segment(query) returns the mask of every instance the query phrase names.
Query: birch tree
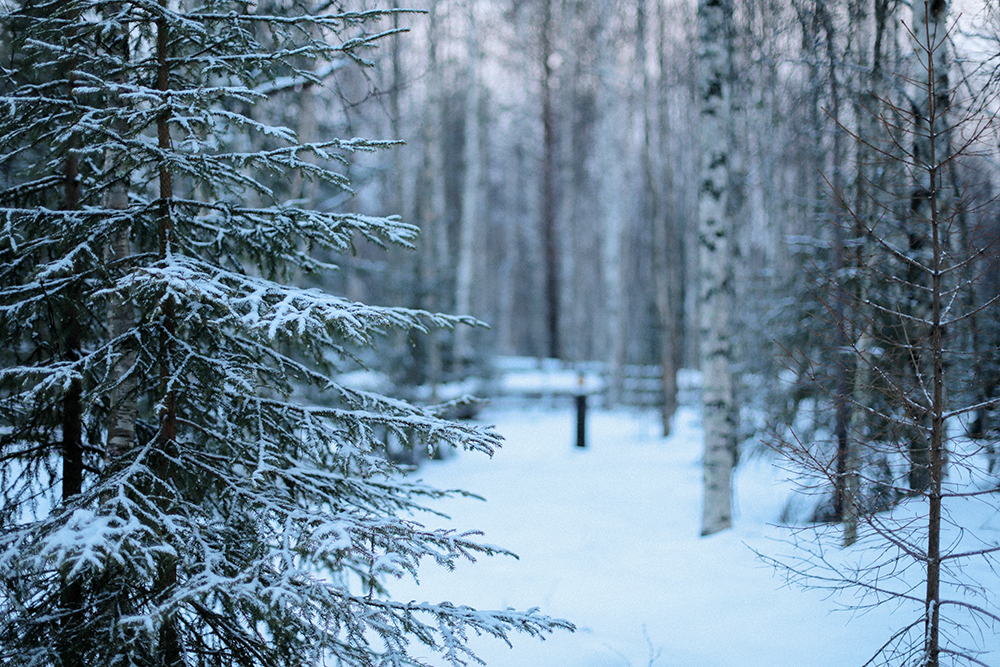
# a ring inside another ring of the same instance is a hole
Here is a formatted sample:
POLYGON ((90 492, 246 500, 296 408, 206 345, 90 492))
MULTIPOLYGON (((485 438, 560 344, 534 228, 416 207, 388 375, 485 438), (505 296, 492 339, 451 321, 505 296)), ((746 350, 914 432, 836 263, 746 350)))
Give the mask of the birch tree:
POLYGON ((704 434, 702 535, 709 535, 732 527, 732 476, 736 454, 736 429, 731 371, 731 333, 729 327, 731 292, 730 222, 727 215, 727 198, 729 183, 728 114, 731 58, 730 39, 732 8, 728 0, 701 0, 698 5, 700 130, 702 161, 698 198, 699 246, 699 295, 701 311, 701 368, 703 377, 702 396, 704 434))
POLYGON ((601 224, 603 231, 601 247, 601 268, 607 304, 605 310, 606 347, 609 369, 608 402, 613 405, 619 402, 625 353, 624 307, 627 302, 623 278, 623 229, 624 223, 622 189, 624 185, 624 163, 617 149, 623 144, 622 129, 625 125, 623 118, 627 110, 620 105, 621 92, 616 85, 617 79, 613 58, 615 33, 611 28, 610 17, 602 17, 599 59, 600 86, 598 139, 595 147, 601 208, 601 224))

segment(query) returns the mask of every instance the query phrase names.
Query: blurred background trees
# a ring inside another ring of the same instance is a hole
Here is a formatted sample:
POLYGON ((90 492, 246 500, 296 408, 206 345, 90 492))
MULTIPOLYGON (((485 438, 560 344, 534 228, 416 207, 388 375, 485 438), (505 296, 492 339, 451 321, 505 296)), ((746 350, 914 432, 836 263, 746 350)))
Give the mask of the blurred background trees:
MULTIPOLYGON (((360 156, 352 168, 364 179, 355 205, 379 201, 423 229, 430 255, 408 255, 390 265, 394 281, 369 280, 375 267, 363 256, 337 277, 359 293, 382 289, 393 301, 467 307, 493 328, 459 344, 464 352, 561 358, 565 362, 602 361, 613 370, 624 364, 658 364, 666 357, 679 366, 697 367, 696 220, 700 151, 697 91, 695 3, 673 0, 607 3, 578 0, 436 0, 425 7, 431 14, 400 19, 416 35, 379 56, 376 78, 365 83, 349 72, 333 74, 337 89, 352 105, 343 123, 376 124, 379 135, 403 139, 408 146, 392 156, 360 156)), ((833 228, 826 224, 837 212, 824 193, 830 185, 852 187, 859 148, 832 119, 836 116, 849 131, 868 121, 861 111, 874 94, 902 103, 908 93, 897 73, 909 72, 913 55, 900 21, 911 16, 892 0, 864 0, 773 2, 757 0, 733 8, 731 216, 739 219, 733 242, 738 366, 753 388, 778 339, 805 351, 812 345, 795 324, 813 305, 801 266, 832 261, 833 228)), ((989 78, 978 58, 995 27, 992 16, 975 4, 960 16, 955 76, 989 78)), ((454 358, 454 340, 437 340, 445 376, 468 366, 454 358)), ((756 425, 747 417, 744 433, 756 425)))
MULTIPOLYGON (((435 0, 424 7, 430 15, 400 18, 417 36, 382 55, 369 88, 336 72, 337 86, 357 109, 379 108, 379 113, 348 113, 345 122, 380 123, 372 132, 408 143, 392 156, 361 156, 351 167, 365 182, 354 205, 376 202, 422 228, 425 250, 378 264, 362 252, 333 279, 355 296, 474 315, 490 324, 490 330, 400 339, 393 374, 411 383, 432 385, 486 372, 492 355, 556 357, 566 364, 599 364, 608 381, 607 403, 633 401, 636 382, 652 383, 667 433, 676 404, 676 369, 699 367, 698 202, 702 150, 696 5, 694 1, 590 2, 583 0, 435 0), (636 378, 638 365, 658 368, 651 378, 636 378)), ((796 425, 803 436, 829 440, 831 461, 845 480, 853 396, 868 389, 840 327, 844 298, 875 287, 860 277, 859 266, 882 261, 859 233, 862 224, 897 228, 915 253, 921 237, 910 226, 913 189, 857 139, 879 129, 869 110, 879 98, 906 110, 918 103, 910 77, 918 61, 908 32, 914 9, 895 0, 771 1, 738 2, 732 9, 728 200, 732 270, 732 366, 738 415, 737 438, 749 452, 775 424, 796 425), (846 216, 831 192, 846 193, 858 222, 846 216)), ((997 44, 997 15, 979 2, 950 10, 948 52, 941 65, 961 99, 981 99, 995 87, 991 56, 997 44)), ((981 281, 962 292, 976 320, 958 340, 976 359, 976 390, 985 401, 997 392, 989 343, 994 325, 992 291, 981 281)), ((974 166, 954 167, 945 177, 950 188, 972 187, 989 200, 997 175, 992 159, 981 156, 974 166)), ((984 248, 998 223, 991 212, 958 226, 954 239, 984 248)), ((815 519, 841 517, 843 489, 830 489, 829 499, 813 509, 815 519)), ((992 405, 986 402, 973 426, 991 425, 992 405)))
MULTIPOLYGON (((366 136, 405 141, 397 151, 346 155, 354 195, 305 179, 274 179, 275 192, 319 209, 396 213, 422 230, 418 252, 360 246, 332 271, 308 279, 358 301, 468 314, 489 323, 489 329, 399 334, 389 354, 363 360, 389 375, 398 390, 433 397, 443 383, 487 374, 493 356, 557 357, 567 364, 600 364, 609 382, 607 403, 634 401, 630 385, 651 382, 668 431, 676 404, 676 370, 699 367, 698 212, 702 142, 699 115, 696 4, 693 0, 598 1, 594 0, 396 0, 395 4, 427 12, 395 15, 391 26, 412 34, 387 36, 381 49, 365 53, 373 68, 330 67, 314 72, 317 83, 275 80, 267 91, 273 98, 254 112, 297 130, 305 141, 333 136, 366 136), (652 378, 636 377, 636 366, 656 367, 652 378)), ((904 110, 915 103, 908 77, 916 58, 903 22, 913 23, 913 7, 897 0, 747 0, 732 7, 728 211, 732 225, 732 364, 741 448, 751 454, 771 427, 795 425, 799 437, 823 439, 842 483, 848 460, 846 432, 860 419, 850 404, 871 387, 840 329, 826 324, 843 316, 835 304, 876 287, 857 268, 883 260, 859 232, 863 225, 895 226, 910 245, 911 190, 853 136, 872 136, 878 123, 867 111, 878 97, 904 110), (830 190, 852 200, 854 218, 846 217, 830 190), (823 294, 835 302, 830 316, 823 294)), ((970 433, 985 437, 997 429, 992 401, 1000 383, 996 355, 995 252, 987 251, 973 270, 985 276, 960 294, 974 316, 959 338, 981 407, 969 422, 970 433)), ((960 99, 981 99, 996 87, 994 63, 1000 19, 987 4, 971 1, 950 10, 948 75, 960 99)), ((997 178, 995 159, 982 155, 945 174, 950 188, 973 188, 984 202, 992 199, 997 178)), ((954 240, 987 249, 999 232, 995 214, 988 206, 978 221, 959 224, 954 240)), ((842 489, 830 488, 827 500, 812 508, 816 519, 840 518, 842 489)))

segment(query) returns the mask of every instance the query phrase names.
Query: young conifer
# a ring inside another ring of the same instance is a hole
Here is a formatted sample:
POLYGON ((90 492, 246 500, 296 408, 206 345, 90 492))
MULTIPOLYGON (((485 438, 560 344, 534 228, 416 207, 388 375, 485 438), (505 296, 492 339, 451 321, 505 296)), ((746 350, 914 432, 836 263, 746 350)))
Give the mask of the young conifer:
POLYGON ((300 275, 330 270, 315 252, 350 253, 357 239, 410 246, 418 230, 396 219, 313 210, 283 199, 275 183, 293 175, 347 191, 346 177, 332 168, 352 152, 379 150, 392 142, 333 138, 303 145, 289 128, 268 124, 257 111, 276 82, 322 83, 319 72, 342 61, 365 67, 365 52, 390 31, 372 31, 387 11, 347 11, 338 4, 276 8, 242 1, 25 0, 0 16, 5 51, 0 90, 0 490, 0 659, 7 665, 417 665, 410 644, 426 644, 455 665, 468 662, 467 632, 506 638, 513 629, 535 635, 572 626, 533 611, 482 612, 448 603, 404 603, 388 597, 386 578, 414 573, 425 556, 449 568, 457 558, 504 552, 464 534, 424 529, 415 519, 422 501, 444 493, 406 480, 380 452, 386 432, 416 443, 458 445, 490 454, 500 443, 496 432, 441 419, 438 412, 338 385, 334 372, 353 362, 350 351, 395 328, 425 330, 472 323, 459 318, 406 309, 374 307, 294 284, 300 275), (321 390, 322 405, 300 399, 306 386, 321 390))
POLYGON ((789 438, 780 447, 811 483, 841 490, 844 551, 827 550, 830 540, 840 542, 838 531, 818 526, 797 558, 778 562, 810 586, 851 590, 857 595, 848 605, 858 609, 892 602, 901 625, 868 664, 928 667, 990 664, 989 638, 1000 619, 1000 610, 988 592, 995 587, 998 546, 994 537, 983 533, 984 519, 996 513, 997 486, 986 442, 966 438, 962 423, 995 401, 969 401, 976 393, 967 344, 976 316, 999 298, 978 272, 996 248, 983 243, 983 233, 963 234, 964 221, 982 219, 987 204, 966 179, 976 173, 975 158, 986 148, 993 119, 985 110, 993 103, 971 96, 963 101, 940 68, 947 62, 942 52, 949 42, 944 20, 931 22, 930 10, 946 4, 914 2, 914 19, 908 28, 917 64, 914 75, 904 80, 911 93, 905 106, 874 97, 861 131, 853 134, 865 159, 854 196, 835 188, 834 196, 850 220, 842 271, 830 282, 847 293, 843 318, 834 318, 832 305, 826 318, 853 357, 846 466, 835 466, 828 442, 789 438), (963 296, 974 291, 982 301, 972 304, 963 296))

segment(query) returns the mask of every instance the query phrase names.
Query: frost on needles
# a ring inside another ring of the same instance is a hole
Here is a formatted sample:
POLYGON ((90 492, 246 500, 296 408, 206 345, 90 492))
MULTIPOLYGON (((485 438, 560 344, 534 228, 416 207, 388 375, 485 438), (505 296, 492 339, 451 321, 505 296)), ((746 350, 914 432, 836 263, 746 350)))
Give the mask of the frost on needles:
POLYGON ((410 482, 380 453, 384 434, 492 453, 500 437, 490 429, 444 420, 437 411, 337 385, 335 370, 353 362, 349 350, 371 346, 382 332, 471 324, 465 319, 407 309, 374 307, 294 285, 298 276, 331 269, 328 256, 352 251, 356 239, 410 246, 417 231, 397 219, 312 210, 289 198, 285 184, 297 174, 329 191, 350 191, 346 176, 335 168, 350 152, 378 150, 393 143, 358 139, 300 143, 292 130, 268 121, 272 95, 300 84, 317 85, 343 66, 367 66, 366 51, 394 31, 378 28, 387 11, 345 11, 336 3, 310 13, 305 4, 164 1, 28 0, 7 5, 0 19, 0 417, 0 660, 6 665, 417 665, 415 646, 430 647, 454 665, 475 660, 465 644, 471 632, 505 639, 514 631, 537 635, 573 626, 531 610, 478 611, 464 606, 395 601, 387 585, 393 577, 414 576, 422 558, 450 568, 458 559, 507 552, 478 542, 475 534, 425 529, 416 519, 425 501, 446 493, 410 482), (322 406, 299 399, 309 385, 322 392, 322 406))

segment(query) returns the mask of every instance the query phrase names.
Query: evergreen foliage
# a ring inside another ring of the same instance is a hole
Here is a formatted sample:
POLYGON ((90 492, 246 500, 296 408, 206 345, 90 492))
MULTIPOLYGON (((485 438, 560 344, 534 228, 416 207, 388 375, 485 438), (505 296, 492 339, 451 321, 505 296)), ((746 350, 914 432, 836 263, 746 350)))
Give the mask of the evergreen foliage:
POLYGON ((350 253, 357 239, 410 246, 418 230, 396 219, 312 210, 283 199, 281 182, 294 173, 349 192, 346 176, 335 168, 351 153, 386 148, 391 142, 336 138, 303 145, 289 128, 269 124, 259 105, 277 83, 319 83, 323 66, 368 65, 364 53, 388 33, 375 28, 388 11, 348 11, 340 5, 269 7, 242 1, 26 0, 0 15, 4 60, 0 74, 0 490, 0 660, 6 665, 420 665, 409 645, 426 643, 456 665, 473 659, 465 644, 469 631, 503 638, 515 630, 537 635, 572 625, 529 611, 481 612, 454 604, 405 603, 389 599, 385 578, 412 574, 425 556, 448 568, 459 558, 506 552, 475 541, 474 534, 425 529, 414 517, 423 502, 444 492, 406 481, 380 451, 387 433, 419 443, 455 445, 490 453, 500 444, 495 431, 443 420, 442 412, 339 386, 334 372, 354 362, 350 349, 373 344, 380 334, 396 329, 448 328, 475 322, 416 310, 373 307, 293 284, 297 276, 336 269, 316 259, 316 250, 350 253), (322 406, 301 401, 304 386, 322 390, 322 406))

